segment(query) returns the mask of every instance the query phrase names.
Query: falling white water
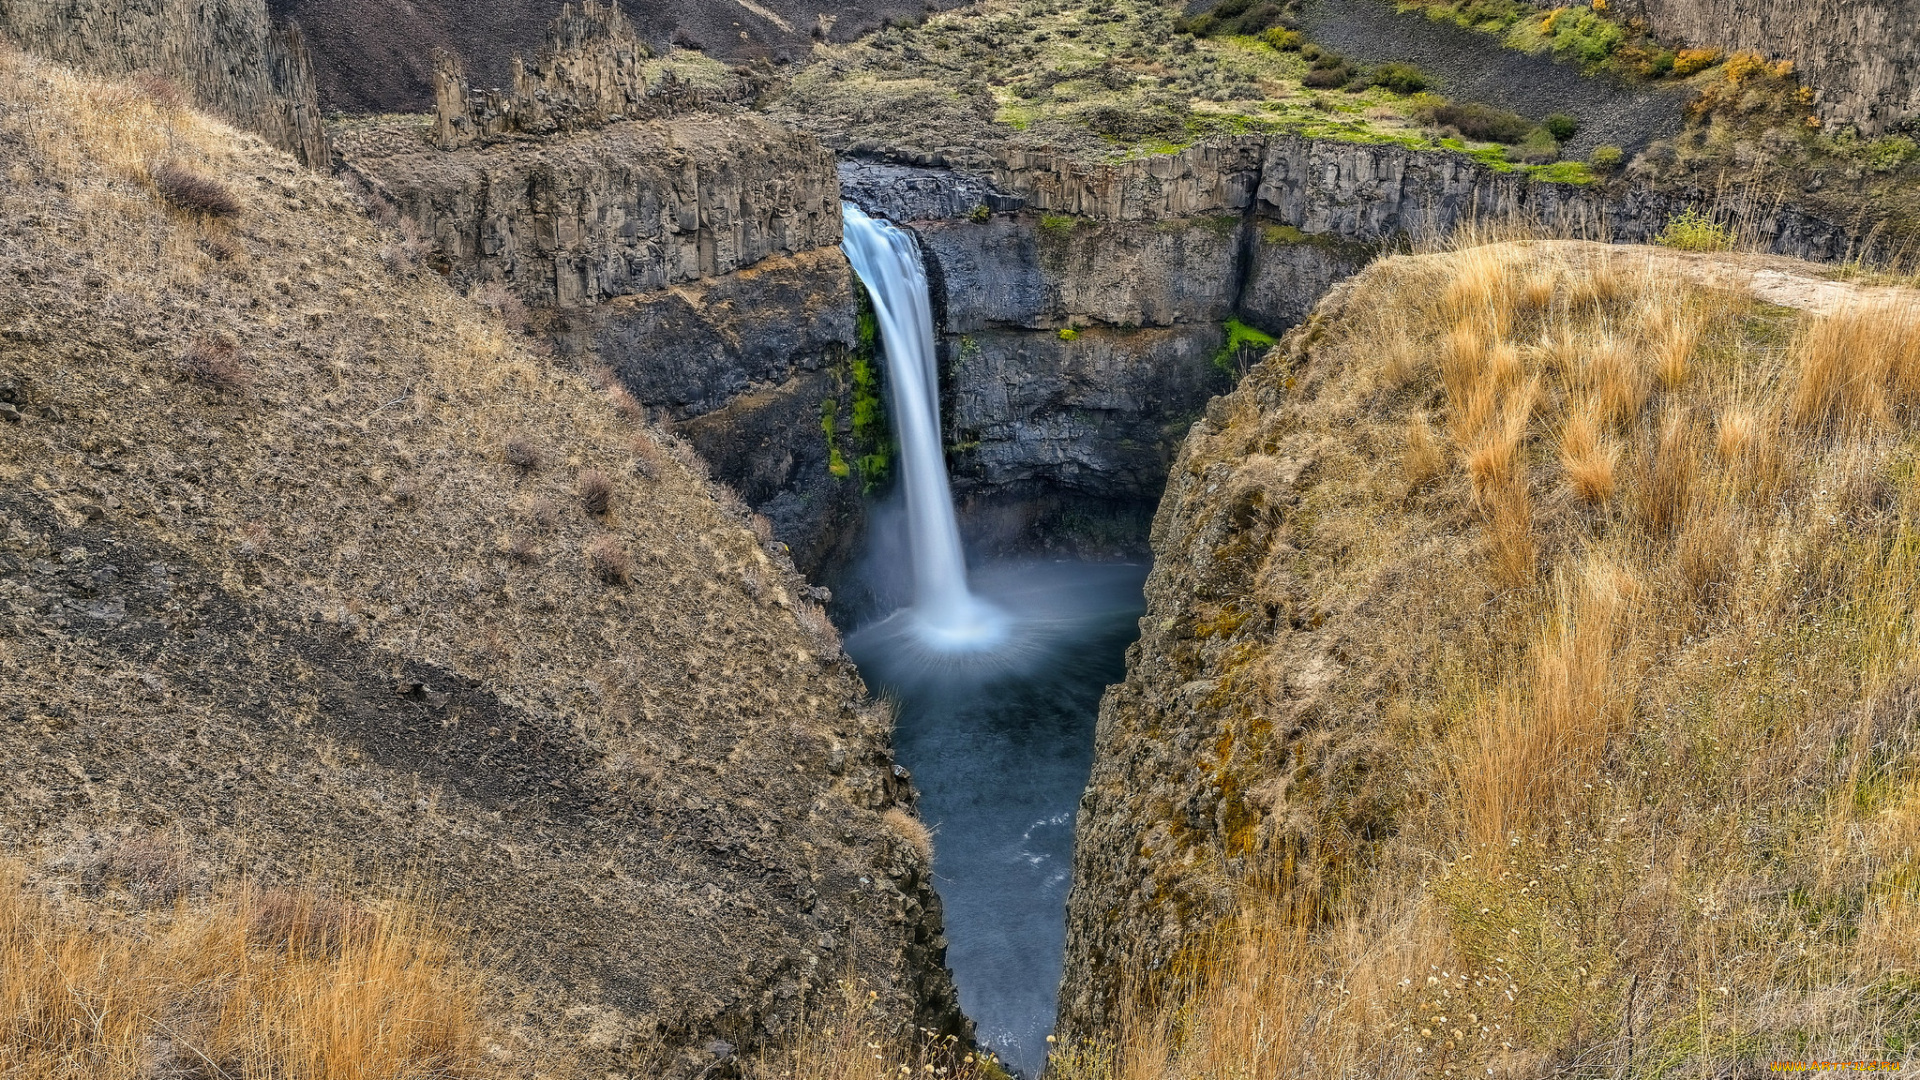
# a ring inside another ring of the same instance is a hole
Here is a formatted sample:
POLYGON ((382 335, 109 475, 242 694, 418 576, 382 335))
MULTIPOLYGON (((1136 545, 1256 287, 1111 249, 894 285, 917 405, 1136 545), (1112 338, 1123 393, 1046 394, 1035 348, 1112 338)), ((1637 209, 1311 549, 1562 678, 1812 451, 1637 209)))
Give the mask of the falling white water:
POLYGON ((1006 615, 970 593, 941 444, 938 377, 928 287, 917 244, 909 233, 869 217, 853 204, 843 203, 843 249, 865 287, 875 308, 891 393, 892 416, 899 437, 914 585, 913 621, 916 634, 930 649, 955 652, 987 649, 999 644, 1008 631, 1006 615))

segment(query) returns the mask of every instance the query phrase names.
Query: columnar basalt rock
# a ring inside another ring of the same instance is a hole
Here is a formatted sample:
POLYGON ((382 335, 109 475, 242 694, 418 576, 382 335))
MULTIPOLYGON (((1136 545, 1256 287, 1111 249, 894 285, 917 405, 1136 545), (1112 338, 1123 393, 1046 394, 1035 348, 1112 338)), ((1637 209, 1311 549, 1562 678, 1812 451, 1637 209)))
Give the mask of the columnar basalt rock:
POLYGON ((171 80, 198 105, 247 130, 254 131, 311 167, 327 167, 331 154, 319 111, 315 78, 305 42, 297 30, 273 24, 263 0, 55 0, 0 0, 0 34, 28 51, 104 75, 151 74, 171 80))
POLYGON ((1815 106, 1822 118, 1836 125, 1853 124, 1869 135, 1912 125, 1920 116, 1920 9, 1906 0, 1623 0, 1621 13, 1645 17, 1657 31, 1698 45, 1757 51, 1769 57, 1791 60, 1815 95, 1815 106))
POLYGON ((702 113, 661 121, 625 122, 590 131, 441 152, 426 142, 417 127, 375 124, 349 129, 340 139, 346 165, 368 190, 422 226, 447 270, 470 280, 504 282, 530 304, 565 308, 732 273, 770 257, 795 255, 838 244, 840 223, 834 161, 812 138, 742 114, 702 113))

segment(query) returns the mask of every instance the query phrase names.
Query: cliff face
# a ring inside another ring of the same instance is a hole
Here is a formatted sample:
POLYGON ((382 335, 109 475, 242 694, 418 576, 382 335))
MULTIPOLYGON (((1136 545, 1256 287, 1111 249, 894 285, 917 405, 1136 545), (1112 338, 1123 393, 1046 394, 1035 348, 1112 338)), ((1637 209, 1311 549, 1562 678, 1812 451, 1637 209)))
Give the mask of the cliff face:
POLYGON ((1626 0, 1618 10, 1643 16, 1659 31, 1697 45, 1756 51, 1768 57, 1792 60, 1804 83, 1816 91, 1816 106, 1824 120, 1857 125, 1864 133, 1879 134, 1909 126, 1920 114, 1920 10, 1902 0, 1626 0))
POLYGON ((447 152, 432 146, 420 125, 350 124, 341 135, 342 154, 357 182, 388 211, 418 222, 445 268, 464 284, 499 283, 531 307, 563 347, 589 353, 610 367, 635 395, 696 442, 713 471, 771 519, 806 573, 816 573, 858 535, 858 485, 832 476, 819 414, 823 398, 847 396, 833 369, 856 346, 854 278, 838 247, 841 223, 835 162, 812 138, 740 113, 704 113, 618 123, 537 139, 504 139, 447 152))
POLYGON ((628 122, 533 141, 513 140, 445 152, 428 144, 419 125, 378 123, 345 127, 339 140, 347 168, 392 209, 419 224, 448 268, 470 282, 504 282, 528 304, 566 308, 733 272, 775 255, 791 256, 838 244, 841 226, 833 159, 809 137, 743 115, 702 113, 660 121, 628 122))
POLYGON ((0 33, 31 52, 106 75, 148 73, 170 79, 198 105, 243 128, 256 132, 310 166, 326 168, 331 158, 318 107, 316 83, 306 44, 300 33, 273 24, 262 0, 214 0, 204 3, 187 0, 5 0, 0 3, 0 33))
POLYGON ((0 618, 0 844, 36 859, 51 883, 150 840, 177 852, 199 888, 244 874, 265 884, 309 879, 353 895, 409 873, 499 961, 492 1012, 508 1067, 522 1074, 705 1077, 785 1032, 815 993, 854 971, 893 1022, 960 1030, 925 857, 882 815, 910 811, 914 793, 891 766, 887 715, 872 707, 807 585, 743 507, 704 480, 694 453, 592 383, 581 361, 556 360, 418 264, 403 237, 374 227, 339 184, 204 119, 11 53, 0 57, 0 99, 39 107, 0 112, 0 274, 0 618), (211 219, 162 205, 139 171, 162 149, 204 175, 243 178, 233 216, 211 219))

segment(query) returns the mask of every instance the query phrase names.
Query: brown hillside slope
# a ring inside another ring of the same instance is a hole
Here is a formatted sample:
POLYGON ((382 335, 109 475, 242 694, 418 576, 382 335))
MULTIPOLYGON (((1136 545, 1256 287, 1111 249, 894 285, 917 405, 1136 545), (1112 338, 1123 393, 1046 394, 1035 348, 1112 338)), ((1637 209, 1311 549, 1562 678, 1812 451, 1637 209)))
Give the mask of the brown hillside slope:
POLYGON ((128 90, 0 52, 0 559, 0 848, 26 856, 49 887, 97 883, 148 845, 182 848, 195 888, 236 873, 372 893, 411 880, 481 942, 497 974, 491 1006, 511 1068, 525 1072, 593 1065, 597 1075, 693 1075, 715 1063, 714 1038, 749 1047, 781 1032, 810 992, 857 968, 890 1018, 951 1019, 924 859, 882 817, 910 794, 890 765, 885 712, 873 708, 802 581, 696 473, 684 448, 654 439, 625 397, 597 392, 421 269, 403 240, 378 233, 338 188, 250 137, 128 90))
MULTIPOLYGON (((542 44, 544 30, 561 8, 561 0, 420 0, 400 6, 375 0, 267 0, 274 18, 300 26, 312 50, 323 109, 348 112, 422 111, 433 107, 432 64, 436 49, 460 56, 472 82, 484 88, 511 87, 511 59, 531 55, 542 44)), ((771 60, 782 64, 805 60, 815 38, 846 42, 894 20, 918 20, 929 9, 953 7, 957 0, 835 0, 811 3, 787 0, 653 0, 622 5, 644 38, 658 48, 677 43, 730 63, 771 60)))
POLYGON ((1094 773, 1081 809, 1061 1018, 1074 1037, 1120 1036, 1117 1063, 1092 1044, 1069 1076, 1757 1076, 1774 1059, 1914 1059, 1920 1014, 1920 307, 1911 291, 1859 291, 1841 302, 1810 266, 1573 243, 1530 243, 1384 260, 1340 288, 1190 434, 1156 521, 1148 611, 1126 681, 1103 701, 1094 773), (1143 1013, 1127 1004, 1128 986, 1167 993, 1143 1013))

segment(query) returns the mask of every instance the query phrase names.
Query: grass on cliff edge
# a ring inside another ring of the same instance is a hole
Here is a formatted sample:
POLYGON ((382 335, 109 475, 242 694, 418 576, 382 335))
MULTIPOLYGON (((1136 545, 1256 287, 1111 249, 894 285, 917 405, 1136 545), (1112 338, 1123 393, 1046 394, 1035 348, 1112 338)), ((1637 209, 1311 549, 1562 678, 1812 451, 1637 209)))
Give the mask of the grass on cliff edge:
POLYGON ((1199 678, 1219 680, 1202 713, 1227 734, 1198 757, 1242 831, 1157 852, 1147 887, 1177 897, 1184 874, 1207 890, 1237 880, 1239 906, 1172 971, 1116 974, 1158 988, 1117 1032, 1061 1053, 1052 1076, 1072 1080, 1237 1076, 1530 1077, 1589 1071, 1628 1077, 1745 1075, 1772 1060, 1916 1060, 1920 1036, 1920 311, 1912 292, 1885 291, 1808 313, 1696 282, 1706 259, 1578 244, 1521 244, 1386 260, 1267 359, 1190 439, 1179 466, 1224 494, 1162 527, 1245 571, 1236 609, 1294 611, 1291 629, 1196 609, 1183 617, 1244 629, 1202 642, 1199 678), (1202 530, 1212 513, 1240 522, 1222 534, 1202 530))
MULTIPOLYGON (((310 891, 265 891, 242 887, 215 898, 178 898, 158 906, 142 905, 117 888, 93 901, 48 895, 15 859, 0 860, 0 1074, 12 1080, 48 1080, 81 1076, 101 1080, 178 1076, 245 1078, 415 1080, 493 1075, 481 1062, 479 974, 459 959, 444 925, 419 907, 402 903, 375 910, 310 891)), ((169 872, 165 864, 144 866, 156 872, 133 886, 154 886, 169 872)))

